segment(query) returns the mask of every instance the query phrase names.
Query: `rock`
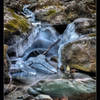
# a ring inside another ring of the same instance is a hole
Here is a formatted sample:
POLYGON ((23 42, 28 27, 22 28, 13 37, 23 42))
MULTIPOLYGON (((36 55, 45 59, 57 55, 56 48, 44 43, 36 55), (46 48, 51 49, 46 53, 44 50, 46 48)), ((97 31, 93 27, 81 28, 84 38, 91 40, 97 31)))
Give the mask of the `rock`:
POLYGON ((35 96, 39 94, 40 93, 35 90, 31 88, 28 88, 27 92, 31 95, 35 96))
POLYGON ((52 24, 61 24, 66 23, 65 18, 66 18, 66 14, 64 12, 65 7, 63 6, 60 0, 54 0, 56 1, 52 0, 38 0, 37 5, 35 8, 35 10, 34 10, 36 15, 36 19, 42 21, 48 22, 52 24))
POLYGON ((77 96, 72 96, 67 99, 70 100, 96 100, 96 93, 93 93, 89 94, 84 94, 77 96))
POLYGON ((69 23, 76 19, 77 18, 83 17, 92 18, 92 17, 94 14, 95 12, 96 14, 96 7, 94 1, 95 0, 87 0, 89 1, 85 0, 71 0, 67 2, 68 1, 66 1, 62 4, 66 6, 66 10, 65 11, 67 15, 66 21, 69 23))
POLYGON ((3 69, 4 77, 4 83, 9 83, 9 77, 8 72, 9 68, 7 60, 7 55, 8 45, 4 44, 4 55, 3 53, 4 61, 4 71, 3 69))
POLYGON ((39 95, 34 99, 39 100, 54 100, 48 95, 41 94, 39 95))
POLYGON ((8 83, 7 86, 5 83, 4 85, 4 95, 8 95, 10 93, 14 90, 15 90, 16 86, 12 84, 11 84, 9 89, 8 87, 8 83))
POLYGON ((7 42, 9 39, 10 41, 10 38, 14 35, 27 35, 29 30, 30 30, 31 26, 27 19, 26 20, 23 16, 16 14, 18 13, 13 12, 15 11, 9 8, 5 7, 4 10, 4 33, 5 37, 4 38, 4 42, 8 43, 7 42))
POLYGON ((96 19, 96 8, 94 0, 88 0, 90 1, 84 0, 79 0, 81 1, 77 0, 54 0, 56 1, 50 0, 40 0, 37 2, 37 6, 35 8, 36 16, 38 20, 50 22, 52 24, 68 24, 75 20, 77 18, 83 17, 88 18, 92 18, 96 19))
MULTIPOLYGON (((28 93, 26 92, 24 88, 25 88, 23 85, 19 86, 15 85, 14 86, 12 84, 11 84, 13 87, 15 86, 15 88, 11 91, 10 91, 8 95, 4 96, 4 100, 32 100, 33 97, 28 95, 28 93)), ((10 88, 11 88, 11 87, 10 86, 10 88)))
POLYGON ((33 0, 27 0, 29 1, 25 0, 15 0, 17 1, 13 0, 7 0, 5 1, 4 2, 4 6, 8 7, 12 9, 18 13, 20 13, 21 12, 23 7, 25 4, 34 3, 34 1, 37 1, 35 0, 31 1, 33 0))
POLYGON ((65 7, 60 5, 59 6, 53 5, 48 6, 47 4, 46 8, 44 5, 43 8, 37 9, 35 11, 37 21, 38 20, 49 22, 49 23, 54 25, 55 24, 65 24, 66 22, 65 17, 66 19, 66 14, 64 12, 65 7))
POLYGON ((92 78, 90 76, 86 74, 80 73, 76 72, 78 73, 72 73, 72 77, 75 79, 81 79, 88 78, 92 78))
POLYGON ((83 18, 77 18, 79 19, 75 19, 74 22, 76 30, 76 32, 83 34, 96 33, 96 20, 95 19, 83 18))
POLYGON ((82 80, 84 79, 79 80, 75 80, 61 79, 57 79, 53 80, 47 81, 37 83, 37 84, 32 86, 32 88, 41 93, 42 92, 44 94, 49 95, 53 97, 57 97, 70 96, 78 95, 88 93, 86 94, 91 93, 95 93, 96 91, 96 81, 92 79, 82 80))
POLYGON ((92 72, 96 73, 96 37, 91 35, 93 35, 92 33, 89 37, 89 35, 87 36, 83 36, 85 37, 80 38, 77 40, 66 44, 66 43, 64 44, 60 50, 59 61, 59 63, 58 66, 61 62, 61 64, 64 68, 68 65, 72 68, 73 68, 84 71, 88 72, 92 72))

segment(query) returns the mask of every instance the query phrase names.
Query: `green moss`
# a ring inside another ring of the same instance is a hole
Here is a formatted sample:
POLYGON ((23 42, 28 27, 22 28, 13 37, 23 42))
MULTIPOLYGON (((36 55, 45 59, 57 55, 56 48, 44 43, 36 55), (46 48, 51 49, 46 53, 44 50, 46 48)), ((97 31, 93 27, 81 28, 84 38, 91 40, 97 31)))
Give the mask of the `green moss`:
POLYGON ((9 22, 4 25, 6 29, 7 28, 9 31, 14 32, 18 30, 20 30, 22 32, 27 32, 28 28, 29 30, 29 25, 26 19, 20 15, 17 15, 12 9, 8 9, 8 11, 10 11, 12 15, 13 18, 14 16, 14 19, 9 21, 7 21, 9 22))
POLYGON ((55 14, 56 12, 56 10, 54 9, 50 9, 47 13, 47 15, 51 16, 55 14))
POLYGON ((50 21, 52 18, 53 17, 56 15, 56 10, 55 9, 51 9, 45 14, 44 19, 46 19, 46 21, 50 21))

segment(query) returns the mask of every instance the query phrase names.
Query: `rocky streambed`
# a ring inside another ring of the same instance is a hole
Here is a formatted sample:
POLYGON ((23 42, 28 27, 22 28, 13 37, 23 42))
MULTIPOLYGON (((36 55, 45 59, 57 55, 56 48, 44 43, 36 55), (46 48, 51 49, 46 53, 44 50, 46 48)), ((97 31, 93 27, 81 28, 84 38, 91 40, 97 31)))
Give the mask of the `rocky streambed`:
POLYGON ((67 1, 58 0, 58 3, 50 1, 42 1, 34 2, 30 0, 29 2, 25 1, 20 1, 20 11, 18 8, 15 10, 19 12, 14 12, 15 8, 10 6, 12 4, 5 1, 5 5, 4 25, 5 23, 4 32, 5 36, 4 54, 4 94, 5 100, 49 100, 95 100, 96 94, 96 31, 95 27, 96 25, 95 19, 91 13, 87 14, 85 11, 85 5, 87 8, 88 2, 92 7, 88 8, 94 10, 93 1, 85 2, 81 1, 83 9, 82 10, 84 16, 80 16, 80 14, 76 12, 77 9, 74 6, 79 7, 78 3, 76 5, 77 0, 73 1, 67 1), (78 15, 76 17, 65 20, 66 13, 63 12, 71 13, 72 12, 78 15), (61 26, 66 28, 59 32, 61 26), (73 5, 75 12, 71 10, 73 4, 73 5), (66 5, 70 8, 68 12, 66 5), (69 24, 65 23, 64 21, 68 22, 69 24), (65 4, 62 2, 66 2, 65 4), (47 8, 46 3, 48 6, 47 8))

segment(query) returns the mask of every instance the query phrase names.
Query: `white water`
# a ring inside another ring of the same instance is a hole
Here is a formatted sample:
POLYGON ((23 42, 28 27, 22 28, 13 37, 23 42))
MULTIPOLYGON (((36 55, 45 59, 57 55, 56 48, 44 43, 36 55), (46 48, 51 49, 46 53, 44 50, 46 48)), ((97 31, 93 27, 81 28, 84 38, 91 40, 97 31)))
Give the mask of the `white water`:
MULTIPOLYGON (((29 22, 31 22, 31 23, 33 26, 32 31, 31 31, 29 36, 27 38, 16 44, 17 45, 13 47, 17 50, 15 51, 17 56, 18 57, 22 56, 27 49, 32 47, 33 43, 38 40, 41 39, 39 40, 43 40, 43 42, 46 42, 51 44, 57 40, 58 36, 58 34, 54 28, 49 24, 39 22, 35 20, 35 16, 34 12, 32 12, 28 9, 26 8, 30 6, 29 5, 25 5, 23 9, 23 15, 27 17, 29 22)), ((47 48, 47 47, 48 46, 44 47, 47 48)))
MULTIPOLYGON (((49 24, 45 24, 41 22, 37 22, 35 19, 35 14, 28 9, 26 8, 30 6, 29 5, 25 5, 23 9, 23 13, 28 19, 32 24, 33 26, 32 30, 28 38, 27 39, 22 41, 22 43, 19 43, 16 48, 16 54, 19 56, 23 56, 21 55, 25 54, 24 57, 26 56, 26 58, 28 54, 34 49, 35 49, 37 48, 33 45, 37 45, 33 43, 35 43, 35 41, 38 45, 38 47, 42 48, 46 48, 46 49, 59 38, 61 38, 61 40, 59 44, 59 49, 57 50, 58 52, 58 68, 60 68, 62 64, 61 63, 61 50, 66 42, 67 43, 68 43, 77 39, 78 37, 79 39, 79 35, 75 32, 75 27, 74 22, 69 24, 66 28, 63 34, 62 35, 58 35, 58 34, 54 28, 49 24), (40 40, 40 44, 37 43, 39 43, 38 40, 40 40), (43 44, 43 46, 40 45, 43 44)), ((52 52, 54 51, 52 50, 51 50, 52 52)), ((33 72, 35 72, 34 70, 33 72)), ((17 76, 16 74, 15 76, 17 76)))
POLYGON ((63 34, 63 38, 62 36, 64 42, 69 42, 77 39, 78 37, 79 39, 79 33, 78 35, 75 31, 75 26, 74 22, 73 22, 69 24, 66 28, 63 34))
MULTIPOLYGON (((42 46, 41 44, 46 44, 42 47, 47 48, 48 48, 48 46, 55 42, 58 38, 62 38, 61 39, 60 43, 58 43, 59 47, 58 54, 59 57, 58 62, 62 62, 60 61, 61 57, 60 58, 61 54, 61 49, 64 45, 65 44, 75 40, 78 38, 79 38, 79 33, 78 35, 75 31, 75 26, 74 22, 70 23, 66 28, 63 34, 62 35, 58 35, 58 33, 56 31, 50 24, 46 23, 39 22, 35 20, 35 16, 34 12, 31 11, 27 8, 31 5, 25 5, 23 9, 23 13, 25 17, 26 16, 30 22, 31 22, 33 26, 32 30, 26 40, 22 40, 22 42, 18 43, 15 48, 16 48, 16 54, 18 57, 23 55, 25 52, 27 56, 32 50, 33 49, 37 49, 35 48, 34 47, 34 42, 38 42, 36 41, 41 40, 42 42, 41 41, 39 45, 38 43, 38 48, 40 45, 40 49, 42 46)), ((58 64, 60 68, 61 65, 62 64, 58 64)))
POLYGON ((23 7, 23 11, 22 14, 26 16, 30 22, 35 22, 35 14, 33 13, 28 9, 27 8, 31 5, 26 5, 23 7), (23 14, 23 12, 24 12, 24 13, 23 14))
POLYGON ((68 43, 78 39, 80 37, 79 34, 78 35, 75 31, 75 26, 74 22, 73 22, 69 24, 66 28, 62 36, 62 39, 61 44, 58 51, 58 57, 59 55, 58 60, 58 67, 59 69, 62 65, 62 64, 61 61, 62 63, 61 59, 62 55, 61 57, 61 52, 65 44, 66 45, 68 43))
MULTIPOLYGON (((35 15, 34 12, 32 12, 27 8, 31 5, 25 5, 23 9, 23 13, 28 19, 32 24, 33 26, 33 28, 29 36, 26 41, 27 42, 23 41, 26 43, 22 46, 20 45, 17 51, 20 49, 20 52, 17 52, 20 54, 17 54, 21 56, 27 49, 32 47, 33 43, 34 42, 39 39, 44 40, 42 41, 47 42, 48 45, 50 43, 51 44, 55 42, 58 38, 59 36, 57 32, 55 30, 51 25, 46 23, 46 24, 39 22, 38 23, 35 19, 35 15)), ((72 23, 70 23, 66 28, 62 36, 61 37, 61 41, 59 45, 60 45, 59 47, 63 46, 61 45, 64 44, 65 42, 69 42, 74 40, 78 38, 79 38, 79 36, 75 31, 75 27, 74 22, 72 23)), ((47 49, 47 46, 46 47, 47 49)))

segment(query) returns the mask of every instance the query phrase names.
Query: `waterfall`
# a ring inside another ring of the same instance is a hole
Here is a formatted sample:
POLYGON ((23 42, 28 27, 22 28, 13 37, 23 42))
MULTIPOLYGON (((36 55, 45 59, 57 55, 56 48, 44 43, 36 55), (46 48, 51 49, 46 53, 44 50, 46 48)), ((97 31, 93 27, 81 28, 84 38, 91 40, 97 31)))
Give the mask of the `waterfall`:
POLYGON ((78 38, 79 38, 79 33, 78 35, 75 31, 75 25, 73 21, 72 23, 68 24, 68 25, 65 30, 63 34, 63 38, 62 36, 64 42, 69 42, 74 40, 78 38))
POLYGON ((48 46, 44 47, 46 48, 51 44, 57 40, 58 35, 56 34, 58 34, 55 30, 50 24, 44 23, 39 22, 35 20, 35 16, 34 12, 31 11, 27 8, 31 5, 25 5, 23 8, 23 15, 25 15, 28 19, 28 21, 32 23, 33 27, 28 37, 20 42, 21 43, 16 44, 16 46, 14 47, 16 50, 16 54, 19 58, 19 56, 23 56, 23 54, 27 51, 29 51, 30 53, 30 50, 26 50, 32 48, 30 47, 34 48, 32 46, 34 42, 40 40, 46 42, 47 42, 48 46))
POLYGON ((51 73, 55 71, 55 73, 57 69, 53 69, 53 66, 50 65, 46 60, 45 58, 43 61, 42 57, 39 62, 39 58, 40 56, 38 57, 34 56, 36 57, 31 56, 33 57, 32 59, 34 58, 34 60, 32 60, 34 68, 33 72, 30 68, 30 66, 28 66, 26 67, 27 64, 23 64, 26 63, 29 58, 28 59, 29 54, 37 49, 37 50, 44 49, 42 50, 47 50, 50 45, 51 45, 58 40, 59 37, 61 41, 57 44, 55 48, 53 47, 50 51, 51 55, 56 56, 54 55, 58 56, 58 68, 60 68, 62 64, 61 63, 61 50, 66 42, 67 43, 68 43, 77 39, 78 37, 79 39, 79 35, 75 32, 75 26, 74 22, 73 22, 67 26, 63 34, 61 35, 58 34, 56 30, 52 27, 53 26, 47 23, 39 22, 35 20, 35 16, 34 12, 32 12, 27 8, 31 5, 25 5, 23 8, 23 15, 27 17, 29 22, 33 25, 32 31, 30 33, 28 37, 19 43, 15 46, 14 47, 16 50, 16 55, 18 55, 18 57, 21 57, 22 62, 20 63, 19 59, 15 65, 18 67, 14 68, 17 69, 17 70, 21 68, 16 68, 21 66, 22 65, 27 68, 22 69, 22 73, 19 73, 18 76, 15 72, 15 74, 13 74, 16 79, 18 77, 20 81, 20 75, 23 78, 25 78, 25 74, 26 76, 29 74, 26 74, 30 72, 33 73, 28 75, 32 75, 33 75, 33 78, 35 74, 36 76, 37 74, 37 69, 39 70, 43 70, 45 73, 46 71, 50 73, 51 73), (35 64, 35 61, 37 61, 37 64, 35 64), (45 65, 47 67, 42 67, 45 65), (49 70, 50 70, 52 71, 49 72, 49 70), (39 64, 40 62, 40 66, 39 64), (30 69, 31 71, 29 71, 30 69))
MULTIPOLYGON (((58 51, 58 54, 60 56, 61 49, 64 45, 67 41, 67 43, 72 41, 78 38, 79 38, 79 36, 75 31, 75 26, 74 22, 70 23, 66 28, 63 34, 61 35, 59 35, 56 31, 50 24, 36 21, 35 18, 35 13, 29 10, 28 7, 31 5, 25 5, 23 8, 23 15, 27 17, 29 19, 27 20, 31 22, 33 26, 32 30, 27 38, 16 44, 14 47, 16 51, 15 51, 17 56, 20 57, 24 55, 26 59, 26 57, 30 54, 29 53, 33 51, 33 49, 36 49, 36 45, 34 48, 34 44, 36 41, 36 43, 38 42, 39 43, 38 41, 39 39, 40 43, 39 45, 38 43, 38 47, 37 45, 38 49, 40 45, 40 47, 40 49, 42 45, 45 44, 44 47, 44 49, 47 49, 49 45, 50 45, 55 42, 58 38, 61 38, 61 41, 58 43, 59 47, 59 51, 58 49, 58 47, 56 51, 58 51)), ((54 51, 52 48, 52 52, 54 51)))
POLYGON ((62 55, 61 57, 61 52, 65 44, 66 45, 68 43, 78 39, 80 37, 79 34, 78 35, 75 31, 75 25, 73 21, 72 23, 68 24, 68 25, 65 30, 61 38, 62 38, 61 44, 58 50, 58 57, 59 55, 58 60, 58 67, 59 69, 62 65, 62 64, 61 61, 62 63, 61 59, 62 55))
MULTIPOLYGON (((26 45, 24 45, 24 49, 25 51, 27 47, 28 48, 32 46, 33 42, 34 40, 35 42, 35 39, 39 37, 40 38, 45 41, 47 41, 47 43, 51 43, 50 44, 57 40, 58 36, 59 38, 58 34, 51 25, 46 23, 45 25, 45 23, 37 22, 35 19, 35 14, 28 9, 27 8, 31 5, 25 5, 23 9, 24 15, 27 16, 28 16, 28 20, 31 21, 31 22, 33 25, 34 26, 30 35, 28 38, 26 45)), ((79 33, 78 35, 75 31, 75 26, 74 22, 73 22, 69 24, 66 28, 63 34, 62 35, 61 37, 60 35, 61 41, 59 45, 60 45, 59 47, 61 48, 62 46, 62 44, 63 46, 65 42, 69 42, 74 40, 78 38, 79 38, 79 33)))

